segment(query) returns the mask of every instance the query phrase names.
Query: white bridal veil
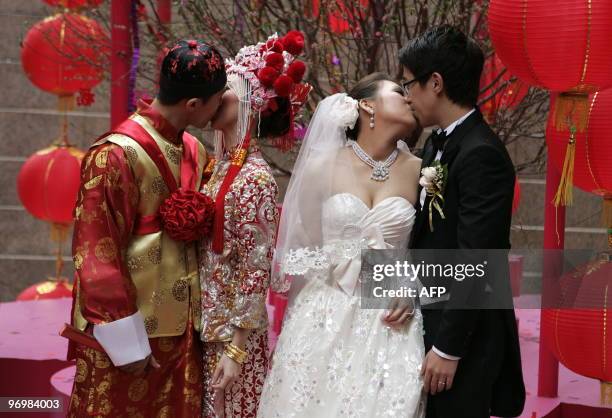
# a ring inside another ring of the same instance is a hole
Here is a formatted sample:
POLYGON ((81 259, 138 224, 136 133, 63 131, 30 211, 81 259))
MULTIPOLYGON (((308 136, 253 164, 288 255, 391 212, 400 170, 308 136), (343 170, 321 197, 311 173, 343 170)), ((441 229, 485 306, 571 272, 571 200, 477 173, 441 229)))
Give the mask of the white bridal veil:
MULTIPOLYGON (((346 129, 354 126, 359 117, 358 102, 344 93, 339 93, 326 98, 319 103, 309 125, 296 161, 284 200, 278 234, 272 273, 272 288, 279 292, 287 292, 292 281, 297 285, 301 278, 326 277, 331 268, 360 254, 363 235, 360 225, 345 225, 341 228, 331 228, 335 231, 323 231, 322 215, 326 202, 334 194, 356 190, 358 186, 354 172, 354 155, 347 143, 346 129)), ((405 147, 404 141, 398 141, 398 147, 405 147)))

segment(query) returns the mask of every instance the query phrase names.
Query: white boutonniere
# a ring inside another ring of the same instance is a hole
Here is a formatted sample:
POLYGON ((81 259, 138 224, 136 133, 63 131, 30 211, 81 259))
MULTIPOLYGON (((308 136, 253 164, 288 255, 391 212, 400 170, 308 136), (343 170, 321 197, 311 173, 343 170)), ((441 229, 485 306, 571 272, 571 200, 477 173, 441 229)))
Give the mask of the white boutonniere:
POLYGON ((418 183, 426 190, 427 195, 431 197, 428 207, 429 215, 429 223, 430 229, 433 233, 433 210, 435 209, 443 220, 445 217, 442 208, 444 202, 443 195, 447 177, 448 171, 447 165, 441 165, 439 161, 437 161, 431 166, 426 167, 421 170, 421 176, 418 183))

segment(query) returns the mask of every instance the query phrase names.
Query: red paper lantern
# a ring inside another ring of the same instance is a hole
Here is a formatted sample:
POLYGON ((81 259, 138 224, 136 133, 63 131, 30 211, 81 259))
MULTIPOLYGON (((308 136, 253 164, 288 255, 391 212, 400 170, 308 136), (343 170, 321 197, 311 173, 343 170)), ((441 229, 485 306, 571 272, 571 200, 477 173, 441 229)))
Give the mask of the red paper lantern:
POLYGON ((42 0, 47 4, 54 7, 58 7, 70 9, 78 9, 92 7, 96 7, 100 5, 104 0, 42 0))
MULTIPOLYGON (((552 3, 548 0, 491 0, 488 14, 490 35, 497 54, 510 71, 526 83, 563 93, 559 98, 554 116, 556 121, 565 123, 568 130, 583 132, 586 126, 588 94, 612 87, 612 45, 609 40, 609 26, 612 19, 612 2, 603 0, 578 1, 574 0, 558 0, 552 3)), ((555 206, 572 204, 570 182, 563 181, 571 177, 572 161, 570 158, 562 171, 562 179, 553 202, 555 206)))
POLYGON ((42 90, 61 96, 69 96, 82 90, 88 90, 96 86, 102 80, 102 67, 108 44, 102 28, 96 21, 74 13, 57 14, 35 24, 26 35, 22 45, 22 65, 25 72, 32 83, 42 90))
POLYGON ((612 86, 612 47, 609 30, 612 19, 612 2, 604 0, 581 1, 573 0, 558 0, 553 3, 549 0, 491 0, 488 13, 489 31, 496 52, 510 71, 528 84, 559 92, 583 92, 592 93, 612 86))
POLYGON ((75 147, 55 145, 37 152, 26 161, 19 172, 17 183, 19 197, 26 210, 36 218, 53 223, 68 224, 72 222, 74 209, 80 182, 80 166, 84 153, 75 147))
POLYGON ((481 91, 479 100, 482 101, 480 108, 483 114, 488 121, 492 122, 495 118, 496 113, 501 110, 516 108, 527 94, 529 87, 523 82, 519 80, 510 81, 513 77, 505 67, 495 52, 485 62, 482 74, 480 86, 481 91))
MULTIPOLYGON (((356 20, 358 15, 360 20, 365 18, 366 12, 369 6, 369 0, 352 1, 347 2, 343 0, 336 0, 334 4, 326 4, 327 7, 332 7, 328 15, 328 23, 330 30, 334 33, 343 33, 351 30, 351 25, 355 26, 357 24, 356 20)), ((314 17, 318 17, 320 12, 320 0, 313 0, 312 5, 312 14, 314 17)), ((357 29, 362 30, 359 26, 357 29)))
POLYGON ((72 293, 73 285, 64 278, 58 280, 50 279, 33 285, 24 290, 17 296, 16 300, 21 301, 25 301, 45 299, 72 298, 72 293))
POLYGON ((561 294, 558 307, 566 305, 567 309, 557 308, 543 310, 542 325, 542 341, 547 341, 550 349, 558 360, 569 369, 581 375, 597 379, 602 382, 602 401, 607 398, 606 392, 612 393, 612 344, 611 316, 609 312, 610 296, 608 289, 612 289, 612 263, 606 258, 592 261, 565 275, 560 280, 561 294))

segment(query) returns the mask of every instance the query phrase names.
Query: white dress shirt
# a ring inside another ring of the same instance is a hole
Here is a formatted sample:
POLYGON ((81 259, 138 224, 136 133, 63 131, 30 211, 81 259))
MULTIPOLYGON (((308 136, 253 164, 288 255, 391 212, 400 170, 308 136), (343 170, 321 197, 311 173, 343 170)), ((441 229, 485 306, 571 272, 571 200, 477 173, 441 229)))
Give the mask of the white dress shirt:
MULTIPOLYGON (((467 113, 463 116, 452 123, 447 127, 444 130, 447 136, 453 132, 455 128, 467 119, 477 109, 473 109, 467 113)), ((449 355, 440 351, 433 345, 432 350, 441 357, 450 360, 454 360, 456 361, 460 359, 460 357, 449 355)), ((426 190, 423 188, 420 195, 420 200, 421 208, 423 208, 425 202, 426 196, 426 190)), ((439 161, 443 155, 443 151, 439 150, 436 155, 435 161, 439 161)))

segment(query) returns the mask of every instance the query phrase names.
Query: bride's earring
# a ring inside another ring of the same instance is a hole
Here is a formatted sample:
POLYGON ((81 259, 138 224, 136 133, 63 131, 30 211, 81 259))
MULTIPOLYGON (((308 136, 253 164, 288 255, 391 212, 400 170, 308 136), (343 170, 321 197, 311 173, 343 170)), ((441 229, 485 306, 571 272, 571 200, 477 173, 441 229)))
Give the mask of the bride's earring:
POLYGON ((372 130, 375 126, 375 123, 374 119, 375 115, 373 110, 370 117, 370 121, 369 126, 372 130))

